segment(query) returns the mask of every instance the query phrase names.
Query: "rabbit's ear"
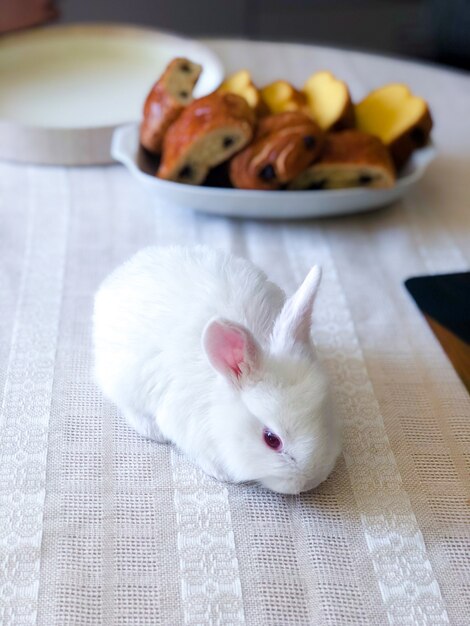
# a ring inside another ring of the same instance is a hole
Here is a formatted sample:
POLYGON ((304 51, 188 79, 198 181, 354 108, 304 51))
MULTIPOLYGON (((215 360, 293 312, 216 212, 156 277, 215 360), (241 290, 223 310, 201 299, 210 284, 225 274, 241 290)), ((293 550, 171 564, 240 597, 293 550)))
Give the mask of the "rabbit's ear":
POLYGON ((297 347, 304 349, 311 350, 311 345, 310 334, 312 319, 312 311, 315 298, 321 279, 321 268, 315 264, 310 271, 299 288, 285 303, 278 318, 275 323, 272 335, 271 344, 272 352, 282 352, 289 351, 297 347))
POLYGON ((202 344, 210 362, 214 369, 223 375, 239 388, 245 381, 256 376, 259 370, 261 361, 261 348, 249 330, 241 325, 222 319, 213 319, 207 324, 202 337, 202 344))

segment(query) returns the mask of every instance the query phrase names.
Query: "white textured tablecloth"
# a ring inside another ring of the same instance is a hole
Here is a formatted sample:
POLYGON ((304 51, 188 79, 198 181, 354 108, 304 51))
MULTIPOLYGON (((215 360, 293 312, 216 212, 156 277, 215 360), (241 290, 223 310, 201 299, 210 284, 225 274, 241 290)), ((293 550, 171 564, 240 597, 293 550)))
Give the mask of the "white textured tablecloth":
POLYGON ((362 54, 291 45, 214 42, 229 71, 247 65, 261 81, 284 77, 299 83, 313 70, 328 68, 349 82, 355 98, 386 81, 405 81, 430 102, 436 124, 434 136, 439 155, 423 181, 402 203, 367 215, 299 223, 256 223, 204 217, 156 205, 122 167, 46 168, 0 164, 0 393, 2 397, 0 432, 0 622, 5 625, 251 625, 468 625, 470 621, 470 566, 468 472, 470 457, 470 401, 465 389, 402 285, 410 275, 468 269, 470 254, 470 82, 468 76, 362 54), (314 336, 331 377, 344 425, 344 454, 330 479, 314 492, 297 497, 283 497, 253 487, 224 485, 209 480, 171 448, 150 442, 133 433, 96 388, 91 376, 90 317, 94 291, 107 273, 142 246, 203 242, 252 258, 289 292, 294 289, 314 261, 324 265, 324 280, 316 311, 314 336))

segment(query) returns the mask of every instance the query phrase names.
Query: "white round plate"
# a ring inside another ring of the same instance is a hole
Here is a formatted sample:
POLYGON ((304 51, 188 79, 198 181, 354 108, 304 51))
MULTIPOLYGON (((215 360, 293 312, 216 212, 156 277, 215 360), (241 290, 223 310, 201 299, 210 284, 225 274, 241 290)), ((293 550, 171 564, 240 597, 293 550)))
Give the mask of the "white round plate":
POLYGON ((195 90, 196 97, 207 94, 219 85, 223 77, 223 67, 214 53, 200 43, 150 29, 124 26, 84 24, 43 28, 5 36, 0 39, 0 158, 41 163, 78 164, 111 162, 110 147, 112 133, 117 126, 139 120, 146 95, 169 61, 176 56, 186 56, 202 65, 203 71, 195 90))
POLYGON ((111 152, 113 157, 127 167, 132 175, 150 191, 157 199, 170 205, 193 209, 202 212, 235 217, 266 219, 293 219, 331 216, 375 209, 389 204, 401 198, 411 186, 422 177, 427 166, 435 156, 435 148, 431 145, 415 152, 394 186, 389 189, 369 189, 359 188, 339 190, 277 191, 267 191, 245 190, 189 185, 165 181, 155 177, 149 167, 148 161, 139 145, 138 125, 126 125, 116 130, 113 139, 111 152))

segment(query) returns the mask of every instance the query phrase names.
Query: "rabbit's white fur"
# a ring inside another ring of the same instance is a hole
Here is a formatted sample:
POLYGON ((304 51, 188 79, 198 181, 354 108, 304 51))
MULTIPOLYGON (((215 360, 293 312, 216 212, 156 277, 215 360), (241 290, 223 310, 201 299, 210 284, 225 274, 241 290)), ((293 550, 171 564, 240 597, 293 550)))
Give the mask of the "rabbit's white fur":
POLYGON ((312 305, 321 274, 315 266, 294 296, 287 300, 282 290, 267 279, 266 275, 249 261, 201 246, 193 247, 145 248, 117 269, 103 282, 95 298, 94 333, 96 378, 103 391, 122 411, 128 422, 142 435, 160 441, 173 442, 209 474, 223 481, 256 481, 273 490, 284 493, 296 493, 313 488, 325 479, 332 470, 340 450, 339 426, 329 404, 326 379, 315 356, 310 337, 312 305), (264 442, 263 429, 269 429, 283 441, 281 453, 272 449, 264 442))

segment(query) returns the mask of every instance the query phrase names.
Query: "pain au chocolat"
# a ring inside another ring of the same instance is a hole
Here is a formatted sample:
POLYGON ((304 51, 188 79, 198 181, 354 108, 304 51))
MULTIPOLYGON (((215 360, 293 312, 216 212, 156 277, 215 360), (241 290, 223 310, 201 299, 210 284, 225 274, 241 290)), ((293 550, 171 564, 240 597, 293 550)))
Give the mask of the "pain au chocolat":
POLYGON ((252 138, 255 120, 255 114, 244 98, 235 94, 216 92, 196 100, 186 107, 179 117, 169 128, 164 138, 161 164, 157 172, 159 178, 182 183, 199 185, 203 183, 210 169, 225 161, 245 147, 252 138))
POLYGON ((355 130, 347 130, 339 132, 327 134, 321 155, 317 162, 305 170, 291 182, 288 189, 337 189, 362 186, 372 188, 385 188, 393 186, 395 182, 395 169, 388 150, 378 138, 370 134, 355 130))
POLYGON ((140 128, 140 142, 148 151, 154 154, 160 154, 165 134, 169 127, 178 117, 184 109, 193 99, 192 95, 193 89, 202 71, 202 67, 184 58, 176 58, 171 61, 158 81, 154 84, 145 101, 143 113, 143 118, 140 128))
POLYGON ((229 171, 231 181, 234 187, 245 189, 274 190, 282 187, 292 180, 319 156, 323 141, 323 133, 316 123, 308 116, 299 112, 286 112, 265 117, 260 120, 254 141, 231 160, 229 171))

